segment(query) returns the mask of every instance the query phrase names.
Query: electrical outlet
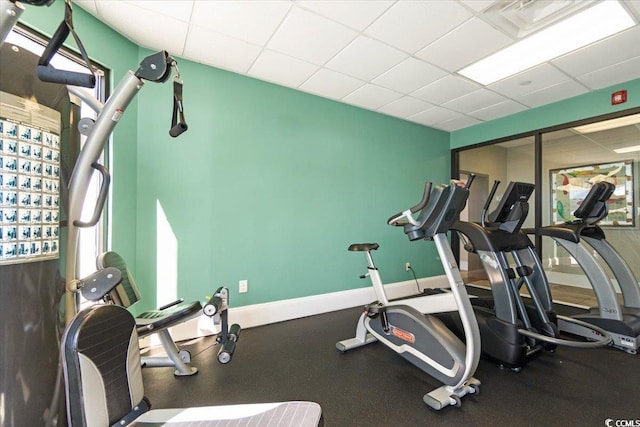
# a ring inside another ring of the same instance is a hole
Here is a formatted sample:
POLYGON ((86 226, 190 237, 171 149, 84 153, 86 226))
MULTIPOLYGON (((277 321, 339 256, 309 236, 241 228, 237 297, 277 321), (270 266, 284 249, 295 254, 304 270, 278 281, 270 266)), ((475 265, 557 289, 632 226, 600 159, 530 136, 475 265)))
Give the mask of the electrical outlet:
POLYGON ((411 270, 411 266, 410 262, 406 262, 405 265, 405 269, 406 271, 410 271, 411 270))
POLYGON ((248 280, 240 280, 239 283, 239 293, 247 293, 248 291, 248 280))

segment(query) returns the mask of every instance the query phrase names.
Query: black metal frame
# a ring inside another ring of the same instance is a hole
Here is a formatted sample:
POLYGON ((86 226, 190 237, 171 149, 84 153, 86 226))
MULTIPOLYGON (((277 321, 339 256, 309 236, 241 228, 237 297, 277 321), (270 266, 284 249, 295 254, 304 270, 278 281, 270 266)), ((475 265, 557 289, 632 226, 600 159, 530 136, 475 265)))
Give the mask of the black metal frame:
MULTIPOLYGON (((549 133, 569 128, 590 124, 635 114, 640 114, 640 107, 635 107, 626 110, 610 113, 557 125, 503 137, 458 148, 451 150, 451 178, 458 179, 460 174, 460 153, 464 151, 528 137, 534 137, 534 183, 537 189, 542 187, 542 174, 543 134, 549 133)), ((534 214, 535 228, 541 227, 543 215, 542 208, 542 193, 538 191, 534 193, 534 199, 535 205, 534 214)), ((454 233, 451 237, 451 246, 457 261, 459 262, 460 246, 460 241, 458 236, 454 233)), ((538 256, 542 256, 542 237, 536 234, 534 243, 538 256)))

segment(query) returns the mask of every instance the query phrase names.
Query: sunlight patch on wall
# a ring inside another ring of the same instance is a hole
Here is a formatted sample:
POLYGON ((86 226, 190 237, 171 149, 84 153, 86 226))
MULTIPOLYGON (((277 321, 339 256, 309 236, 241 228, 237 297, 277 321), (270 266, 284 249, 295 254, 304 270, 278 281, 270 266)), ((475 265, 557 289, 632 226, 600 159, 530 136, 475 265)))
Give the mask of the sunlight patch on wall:
POLYGON ((177 240, 170 223, 159 200, 156 200, 156 214, 157 218, 156 222, 157 226, 156 235, 157 248, 156 263, 156 302, 160 306, 177 300, 177 265, 178 247, 177 240))

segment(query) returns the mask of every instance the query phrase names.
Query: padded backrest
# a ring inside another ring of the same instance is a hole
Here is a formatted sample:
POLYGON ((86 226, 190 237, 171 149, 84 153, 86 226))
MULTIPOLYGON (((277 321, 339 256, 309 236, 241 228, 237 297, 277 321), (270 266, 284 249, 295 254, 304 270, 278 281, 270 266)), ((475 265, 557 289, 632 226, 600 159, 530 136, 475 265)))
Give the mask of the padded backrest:
POLYGON ((93 305, 80 312, 66 328, 62 342, 62 354, 69 425, 87 427, 112 425, 126 416, 143 401, 144 393, 135 318, 126 310, 118 305, 93 305))
POLYGON ((122 274, 122 282, 111 291, 109 295, 112 300, 117 304, 127 308, 140 300, 140 294, 133 278, 128 269, 125 261, 120 255, 111 251, 99 255, 97 259, 97 268, 102 269, 108 267, 114 267, 119 269, 122 274))

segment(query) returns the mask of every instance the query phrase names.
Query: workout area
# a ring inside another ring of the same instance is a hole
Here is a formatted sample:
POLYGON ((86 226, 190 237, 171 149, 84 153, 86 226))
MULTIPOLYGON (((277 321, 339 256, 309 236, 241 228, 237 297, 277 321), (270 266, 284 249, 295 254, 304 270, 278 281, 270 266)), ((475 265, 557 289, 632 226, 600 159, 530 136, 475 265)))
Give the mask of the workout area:
POLYGON ((423 0, 219 1, 0 0, 0 426, 401 426, 448 425, 495 426, 640 426, 640 1, 634 0, 423 0))

